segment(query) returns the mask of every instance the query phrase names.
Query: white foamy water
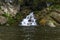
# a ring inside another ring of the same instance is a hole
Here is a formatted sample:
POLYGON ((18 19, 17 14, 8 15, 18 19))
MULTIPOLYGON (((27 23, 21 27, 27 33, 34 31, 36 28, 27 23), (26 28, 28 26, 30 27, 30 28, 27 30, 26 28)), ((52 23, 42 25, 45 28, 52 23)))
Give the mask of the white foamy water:
POLYGON ((36 26, 37 25, 36 22, 36 18, 35 20, 34 15, 32 11, 30 14, 26 16, 26 18, 22 20, 21 25, 24 26, 36 26))

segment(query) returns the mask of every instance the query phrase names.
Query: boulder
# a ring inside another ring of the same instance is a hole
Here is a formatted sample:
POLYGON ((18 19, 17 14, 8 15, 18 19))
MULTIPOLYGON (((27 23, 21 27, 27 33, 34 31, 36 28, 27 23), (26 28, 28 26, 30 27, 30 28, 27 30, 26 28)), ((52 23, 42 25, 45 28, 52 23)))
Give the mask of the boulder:
POLYGON ((1 16, 0 17, 0 24, 4 24, 8 21, 7 20, 5 17, 1 16))

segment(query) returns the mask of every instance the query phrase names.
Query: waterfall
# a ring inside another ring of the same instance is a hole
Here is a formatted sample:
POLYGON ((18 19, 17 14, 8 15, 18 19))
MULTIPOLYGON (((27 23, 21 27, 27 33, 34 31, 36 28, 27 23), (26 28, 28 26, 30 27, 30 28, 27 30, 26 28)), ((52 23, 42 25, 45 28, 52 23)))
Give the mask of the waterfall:
POLYGON ((32 11, 30 14, 26 16, 27 17, 23 19, 21 23, 22 26, 36 26, 37 25, 36 20, 34 17, 34 15, 32 11))

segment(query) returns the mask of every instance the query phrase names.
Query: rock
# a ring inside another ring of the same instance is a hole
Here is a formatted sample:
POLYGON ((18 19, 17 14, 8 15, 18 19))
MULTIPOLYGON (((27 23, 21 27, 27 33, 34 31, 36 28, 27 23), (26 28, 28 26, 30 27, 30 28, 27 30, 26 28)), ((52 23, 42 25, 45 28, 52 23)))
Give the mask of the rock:
POLYGON ((1 6, 1 8, 3 11, 3 12, 7 13, 8 11, 8 10, 5 6, 1 6))
POLYGON ((60 14, 56 12, 51 12, 51 16, 56 22, 60 24, 60 14))
POLYGON ((11 3, 15 0, 5 0, 5 2, 10 2, 11 3))
POLYGON ((16 5, 14 6, 10 4, 6 4, 8 5, 8 12, 12 15, 10 16, 14 17, 20 9, 20 5, 16 5))
POLYGON ((56 26, 53 22, 49 20, 48 24, 47 25, 51 27, 56 27, 56 26))
POLYGON ((45 26, 47 21, 47 19, 46 18, 42 18, 39 23, 41 24, 39 25, 45 26))
POLYGON ((5 17, 1 16, 0 17, 0 24, 4 24, 8 21, 7 20, 5 17))
POLYGON ((1 7, 1 11, 2 9, 4 13, 8 13, 9 14, 13 17, 15 16, 20 9, 20 6, 18 5, 12 5, 9 3, 7 3, 2 6, 1 7))
POLYGON ((50 16, 47 16, 43 17, 40 21, 40 25, 44 26, 55 27, 56 27, 56 26, 55 22, 56 23, 50 16))
POLYGON ((4 14, 4 13, 1 9, 0 11, 0 15, 4 14))
POLYGON ((6 26, 10 26, 7 22, 6 26))

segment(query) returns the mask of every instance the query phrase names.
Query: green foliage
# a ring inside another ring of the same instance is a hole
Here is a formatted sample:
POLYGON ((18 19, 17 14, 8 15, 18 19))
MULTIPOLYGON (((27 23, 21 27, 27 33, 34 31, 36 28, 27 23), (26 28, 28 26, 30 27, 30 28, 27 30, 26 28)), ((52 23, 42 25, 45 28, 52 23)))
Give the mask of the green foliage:
POLYGON ((23 0, 19 0, 19 3, 22 4, 23 4, 23 0))
POLYGON ((8 23, 11 25, 17 21, 15 20, 11 17, 8 18, 8 23))
POLYGON ((35 5, 36 5, 40 2, 38 0, 34 0, 33 3, 35 5))
POLYGON ((48 2, 54 2, 54 0, 45 0, 48 2))
POLYGON ((8 18, 10 15, 9 13, 4 13, 3 16, 8 18))
POLYGON ((11 24, 15 23, 16 19, 15 21, 14 18, 13 19, 9 13, 4 13, 3 16, 7 18, 8 22, 7 23, 11 25, 11 24))
POLYGON ((60 5, 54 5, 54 8, 59 9, 60 9, 60 5))
POLYGON ((60 5, 58 4, 56 4, 49 7, 52 9, 59 9, 60 11, 60 5))
POLYGON ((51 2, 58 3, 60 2, 60 0, 46 0, 47 2, 51 2))

